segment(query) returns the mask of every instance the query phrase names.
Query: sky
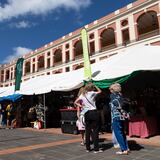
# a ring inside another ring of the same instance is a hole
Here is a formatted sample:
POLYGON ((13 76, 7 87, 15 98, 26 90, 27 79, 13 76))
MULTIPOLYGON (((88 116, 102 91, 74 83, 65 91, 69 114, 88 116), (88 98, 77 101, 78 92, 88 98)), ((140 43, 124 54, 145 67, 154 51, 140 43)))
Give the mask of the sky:
POLYGON ((0 0, 0 64, 4 64, 9 62, 12 60, 30 52, 63 36, 100 18, 116 10, 125 6, 130 3, 136 0, 0 0))

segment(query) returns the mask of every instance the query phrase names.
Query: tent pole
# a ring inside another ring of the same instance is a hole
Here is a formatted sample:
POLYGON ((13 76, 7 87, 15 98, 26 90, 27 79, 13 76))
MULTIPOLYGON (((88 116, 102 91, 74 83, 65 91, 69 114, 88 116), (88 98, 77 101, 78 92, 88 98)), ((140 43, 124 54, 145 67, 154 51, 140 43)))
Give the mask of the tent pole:
POLYGON ((44 108, 44 127, 46 130, 46 109, 45 98, 45 94, 43 94, 43 98, 44 104, 43 102, 44 108))

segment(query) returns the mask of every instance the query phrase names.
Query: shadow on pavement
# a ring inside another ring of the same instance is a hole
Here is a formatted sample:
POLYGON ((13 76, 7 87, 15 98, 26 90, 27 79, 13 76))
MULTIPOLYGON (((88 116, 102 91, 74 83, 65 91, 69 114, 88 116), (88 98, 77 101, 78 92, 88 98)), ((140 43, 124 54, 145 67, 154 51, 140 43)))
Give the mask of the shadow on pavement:
POLYGON ((111 143, 105 143, 103 144, 99 147, 103 148, 104 151, 109 149, 113 147, 113 144, 111 143))
POLYGON ((129 140, 128 142, 130 150, 133 151, 138 151, 142 149, 144 149, 144 147, 139 144, 135 141, 133 140, 129 140))

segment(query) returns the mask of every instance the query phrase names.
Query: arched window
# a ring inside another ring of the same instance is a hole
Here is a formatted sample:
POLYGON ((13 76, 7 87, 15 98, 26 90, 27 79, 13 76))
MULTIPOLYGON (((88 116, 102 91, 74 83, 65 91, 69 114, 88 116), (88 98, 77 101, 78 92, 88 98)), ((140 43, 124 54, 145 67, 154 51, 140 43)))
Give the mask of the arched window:
POLYGON ((6 70, 6 77, 5 75, 7 81, 8 80, 9 80, 10 71, 8 70, 6 70))
POLYGON ((30 62, 26 62, 25 65, 25 74, 30 73, 30 62))
POLYGON ((0 82, 3 82, 4 78, 4 70, 1 70, 0 77, 0 82))
POLYGON ((54 74, 62 73, 60 71, 55 71, 54 74))
POLYGON ((100 36, 101 40, 100 38, 101 42, 100 41, 101 44, 101 50, 105 50, 113 48, 116 46, 115 43, 115 36, 114 29, 112 28, 107 28, 109 29, 105 29, 101 34, 100 36))
POLYGON ((57 49, 54 53, 54 63, 62 63, 62 50, 61 49, 57 49))
POLYGON ((45 68, 44 67, 44 56, 40 56, 38 59, 38 70, 41 69, 45 68))
POLYGON ((82 40, 80 40, 76 42, 74 46, 74 52, 75 58, 81 58, 83 55, 82 40))
POLYGON ((82 64, 81 65, 77 65, 74 69, 75 70, 77 70, 84 67, 82 64))
POLYGON ((141 14, 137 20, 137 27, 139 39, 147 38, 158 34, 159 26, 158 22, 157 13, 154 11, 149 11, 145 13, 142 14, 142 16, 141 14))

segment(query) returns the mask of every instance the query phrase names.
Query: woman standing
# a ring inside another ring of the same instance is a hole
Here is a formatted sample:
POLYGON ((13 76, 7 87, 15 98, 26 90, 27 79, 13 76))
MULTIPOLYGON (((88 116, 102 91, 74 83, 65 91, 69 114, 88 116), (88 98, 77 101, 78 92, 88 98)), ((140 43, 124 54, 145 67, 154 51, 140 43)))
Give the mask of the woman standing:
POLYGON ((86 141, 86 152, 90 152, 91 150, 90 146, 91 142, 90 143, 90 138, 91 136, 93 141, 94 147, 94 153, 102 152, 102 150, 99 150, 99 146, 98 142, 99 138, 98 135, 100 119, 100 115, 98 111, 97 110, 95 103, 95 99, 97 95, 101 93, 101 90, 93 84, 92 83, 88 83, 84 88, 83 92, 82 93, 75 101, 75 105, 80 106, 78 107, 83 107, 83 114, 85 111, 85 127, 86 135, 85 133, 86 141), (79 102, 83 101, 82 102, 82 103, 79 102))
POLYGON ((109 89, 111 93, 110 98, 111 115, 112 119, 112 128, 116 138, 120 146, 121 151, 115 153, 118 154, 128 154, 129 149, 126 137, 124 130, 124 121, 126 112, 122 109, 123 99, 121 92, 121 85, 119 83, 115 83, 111 85, 109 89))
MULTIPOLYGON (((77 116, 78 120, 77 120, 76 124, 81 135, 82 141, 81 140, 81 145, 84 146, 85 144, 85 129, 84 120, 84 116, 82 110, 83 112, 83 107, 82 107, 77 106, 77 116)), ((78 97, 83 93, 84 87, 81 87, 78 93, 77 97, 78 97)), ((83 105, 82 99, 79 103, 82 105, 80 106, 84 106, 83 105)))

